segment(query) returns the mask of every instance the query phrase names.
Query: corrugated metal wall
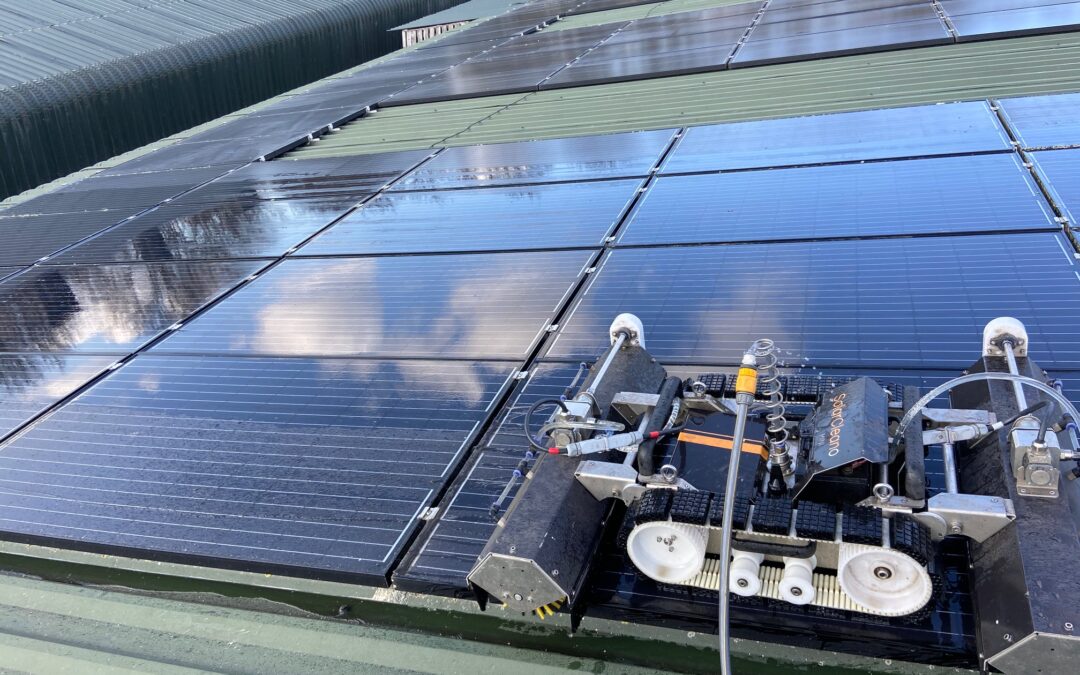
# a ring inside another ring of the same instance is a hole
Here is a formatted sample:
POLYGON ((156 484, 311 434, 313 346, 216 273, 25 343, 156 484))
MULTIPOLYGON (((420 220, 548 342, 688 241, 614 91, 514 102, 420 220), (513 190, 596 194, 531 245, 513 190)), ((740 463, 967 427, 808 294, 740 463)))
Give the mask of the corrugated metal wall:
POLYGON ((387 30, 393 26, 455 4, 458 0, 0 0, 0 199, 120 153, 396 49, 400 37, 387 30))

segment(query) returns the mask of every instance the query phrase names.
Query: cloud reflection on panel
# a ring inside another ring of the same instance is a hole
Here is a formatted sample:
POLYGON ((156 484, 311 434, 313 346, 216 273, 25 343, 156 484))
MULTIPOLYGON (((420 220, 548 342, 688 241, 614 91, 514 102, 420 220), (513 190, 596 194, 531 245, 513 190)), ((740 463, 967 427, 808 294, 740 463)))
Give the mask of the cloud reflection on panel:
POLYGON ((280 256, 348 211, 356 199, 341 198, 337 199, 232 202, 223 204, 183 204, 169 205, 114 228, 58 257, 53 263, 197 260, 280 256))
POLYGON ((76 390, 114 362, 116 357, 104 355, 84 356, 39 353, 35 354, 0 354, 0 438, 29 421, 36 415, 76 390))
POLYGON ((255 262, 192 263, 50 267, 37 267, 0 284, 0 352, 93 352, 125 355, 138 348, 158 333, 175 323, 186 319, 193 311, 242 281, 263 263, 255 262))
POLYGON ((593 253, 584 251, 470 255, 288 260, 155 347, 160 352, 251 354, 286 356, 378 356, 382 357, 523 358, 584 270, 593 253))

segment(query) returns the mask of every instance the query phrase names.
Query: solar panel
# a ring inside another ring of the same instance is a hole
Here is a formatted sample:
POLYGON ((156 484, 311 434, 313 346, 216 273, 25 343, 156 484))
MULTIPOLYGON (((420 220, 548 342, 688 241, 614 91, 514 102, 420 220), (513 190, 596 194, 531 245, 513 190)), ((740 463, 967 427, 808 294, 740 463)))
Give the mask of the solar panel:
POLYGON ((1074 113, 1080 104, 1080 93, 1001 99, 999 104, 1022 147, 1029 148, 1038 148, 1080 145, 1080 118, 1074 113))
POLYGON ((0 282, 0 352, 62 352, 127 354, 234 286, 265 263, 259 262, 222 262, 218 263, 177 263, 146 265, 124 265, 36 267, 0 282))
POLYGON ((312 159, 285 160, 251 164, 202 187, 183 198, 182 203, 219 203, 224 201, 317 198, 351 198, 359 200, 377 192, 431 154, 430 150, 411 150, 380 154, 312 159))
POLYGON ((589 0, 565 12, 566 16, 585 14, 601 11, 644 5, 656 4, 665 0, 589 0))
POLYGON ((636 195, 641 179, 569 183, 439 191, 383 193, 299 250, 298 255, 368 254, 377 253, 484 251, 517 249, 600 246, 636 195))
POLYGON ((1073 30, 1080 26, 1080 2, 1055 2, 1020 0, 972 4, 968 2, 953 2, 949 0, 942 0, 941 4, 955 28, 958 40, 979 40, 991 37, 1004 37, 1069 30, 1073 30))
POLYGON ((831 162, 925 156, 982 151, 1012 149, 988 104, 980 101, 949 104, 873 110, 848 113, 722 124, 690 128, 662 167, 662 172, 673 173, 743 168, 791 166, 831 162))
POLYGON ((787 365, 958 368, 971 362, 986 322, 1000 316, 1014 316, 1025 323, 1044 368, 1080 368, 1080 268, 1062 234, 1032 233, 1028 234, 933 237, 618 250, 611 253, 578 300, 547 352, 550 357, 593 357, 605 346, 608 324, 620 312, 632 312, 643 320, 649 352, 665 363, 736 363, 754 338, 774 338, 787 365))
POLYGON ((52 259, 49 264, 187 260, 206 260, 281 256, 347 212, 358 200, 347 196, 335 198, 230 201, 219 203, 187 203, 169 204, 118 226, 52 259))
POLYGON ((723 6, 694 11, 682 12, 638 19, 634 21, 613 36, 604 44, 616 44, 624 42, 633 42, 650 38, 677 38, 702 33, 714 33, 720 31, 737 30, 743 33, 747 30, 758 12, 762 3, 754 2, 723 6))
POLYGON ((450 147, 394 185, 393 190, 407 190, 537 183, 648 175, 674 136, 675 130, 663 130, 499 144, 450 147))
MULTIPOLYGON (((915 5, 929 6, 931 0, 842 0, 822 1, 818 0, 789 2, 778 2, 774 0, 769 5, 759 24, 793 21, 877 10, 890 9, 894 11, 915 5)), ((841 22, 852 19, 836 19, 841 22)))
POLYGON ((287 260, 154 347, 155 352, 307 356, 448 357, 457 358, 520 359, 528 353, 587 267, 593 252, 564 251, 471 255, 287 260))
POLYGON ((0 249, 0 265, 20 264, 31 264, 114 224, 125 217, 111 211, 95 211, 91 212, 17 217, 0 217, 0 240, 5 244, 0 249))
POLYGON ((602 45, 555 75, 541 85, 541 89, 583 85, 718 70, 725 67, 735 45, 743 35, 744 28, 708 33, 698 33, 677 38, 653 38, 636 41, 602 45))
POLYGON ((654 244, 755 241, 983 231, 1060 230, 1029 174, 1015 154, 981 155, 713 174, 659 177, 642 198, 619 240, 619 244, 654 244))
POLYGON ((894 1, 882 3, 877 8, 860 1, 856 2, 839 2, 805 5, 788 9, 773 8, 771 4, 767 7, 761 20, 751 34, 751 39, 768 39, 845 30, 866 29, 886 25, 897 25, 909 22, 937 19, 937 12, 929 1, 898 3, 894 1))
MULTIPOLYGON (((803 60, 809 57, 819 58, 952 43, 952 38, 942 22, 936 16, 930 19, 892 24, 880 24, 842 30, 800 33, 769 39, 758 35, 756 28, 730 62, 732 68, 803 60)), ((778 27, 784 24, 769 24, 778 27)))
POLYGON ((264 572, 284 571, 309 576, 349 579, 381 584, 429 504, 451 476, 466 447, 513 370, 513 365, 484 362, 379 361, 140 356, 5 446, 0 458, 0 528, 8 539, 61 543, 67 547, 211 564, 264 572))
POLYGON ((45 354, 40 353, 0 354, 0 400, 3 404, 0 408, 0 440, 27 422, 74 391, 110 366, 115 361, 115 357, 100 355, 79 355, 45 354))
POLYGON ((1080 226, 1080 149, 1031 153, 1039 172, 1048 179, 1048 187, 1055 202, 1062 210, 1073 228, 1080 226))
POLYGON ((158 172, 181 168, 220 167, 223 174, 227 169, 237 168, 249 162, 284 151, 302 142, 302 137, 288 138, 269 136, 238 139, 225 143, 213 141, 203 142, 181 141, 105 170, 100 175, 119 175, 158 172))
POLYGON ((113 223, 180 194, 219 176, 223 171, 216 169, 194 169, 183 169, 127 176, 95 176, 65 186, 21 203, 4 212, 5 216, 73 213, 106 210, 118 214, 113 223))
MULTIPOLYGON (((300 110, 267 114, 263 111, 256 115, 248 115, 240 117, 190 137, 191 142, 224 141, 228 142, 245 138, 278 136, 293 137, 301 137, 320 130, 331 124, 337 125, 351 118, 353 114, 336 110, 316 109, 310 111, 300 110)), ((378 99, 370 102, 375 103, 378 99)))

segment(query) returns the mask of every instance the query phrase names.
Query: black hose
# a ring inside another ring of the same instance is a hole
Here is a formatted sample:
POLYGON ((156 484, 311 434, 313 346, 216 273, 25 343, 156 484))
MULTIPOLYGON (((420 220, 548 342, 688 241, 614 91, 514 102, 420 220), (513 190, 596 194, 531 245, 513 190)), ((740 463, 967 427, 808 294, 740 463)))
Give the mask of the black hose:
POLYGON ((536 410, 545 405, 558 405, 563 411, 568 413, 569 409, 563 400, 556 398, 544 398, 536 401, 530 406, 525 414, 523 424, 526 437, 531 447, 541 453, 548 453, 549 449, 539 444, 534 438, 531 431, 531 419, 536 410))
MULTIPOLYGON (((664 382, 660 389, 658 401, 651 414, 645 431, 646 435, 652 432, 660 432, 664 428, 671 413, 671 409, 675 398, 682 388, 682 380, 675 377, 669 377, 664 382)), ((637 455, 637 468, 640 475, 647 476, 655 475, 654 452, 657 438, 645 440, 639 445, 637 455)))
MULTIPOLYGON (((1001 423, 1003 428, 1010 426, 1022 417, 1029 415, 1047 406, 1050 401, 1042 400, 1022 410, 1012 417, 1001 423)), ((981 436, 975 440, 968 446, 969 450, 975 450, 982 446, 987 440, 994 436, 995 432, 992 430, 981 436)), ((1045 431, 1041 431, 1042 435, 1045 436, 1045 431)))

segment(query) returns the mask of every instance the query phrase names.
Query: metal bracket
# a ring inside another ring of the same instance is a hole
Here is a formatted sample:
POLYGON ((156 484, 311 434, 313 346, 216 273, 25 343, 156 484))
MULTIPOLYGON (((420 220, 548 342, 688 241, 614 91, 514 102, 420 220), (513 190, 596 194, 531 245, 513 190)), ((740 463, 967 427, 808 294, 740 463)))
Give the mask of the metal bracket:
POLYGON ((981 410, 973 410, 942 408, 924 408, 920 413, 925 420, 941 424, 978 424, 989 425, 997 422, 996 415, 992 412, 981 410))
POLYGON ((659 395, 634 392, 619 392, 612 400, 612 406, 618 414, 622 417, 632 426, 636 426, 643 416, 647 415, 655 408, 659 401, 659 395))
POLYGON ((930 528, 933 540, 939 540, 948 535, 963 535, 977 542, 985 541, 1014 520, 1016 516, 1011 500, 990 496, 953 493, 942 493, 929 498, 927 511, 913 514, 915 518, 930 528))
POLYGON ((617 498, 629 504, 638 499, 645 490, 645 486, 638 485, 637 480, 638 472, 632 467, 624 464, 589 460, 579 462, 575 472, 575 478, 598 500, 604 500, 610 498, 617 498))

